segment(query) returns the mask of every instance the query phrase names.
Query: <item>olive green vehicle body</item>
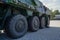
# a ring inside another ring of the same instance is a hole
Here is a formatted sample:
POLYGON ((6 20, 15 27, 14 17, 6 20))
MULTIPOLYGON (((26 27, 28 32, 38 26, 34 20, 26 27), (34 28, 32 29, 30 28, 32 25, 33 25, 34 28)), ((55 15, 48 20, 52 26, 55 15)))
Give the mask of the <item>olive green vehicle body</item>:
MULTIPOLYGON (((7 18, 18 14, 21 14, 27 17, 26 18, 30 17, 30 16, 38 16, 39 17, 43 15, 48 15, 49 16, 50 14, 48 14, 48 13, 46 14, 46 10, 47 10, 47 8, 39 0, 0 0, 0 30, 4 29, 5 26, 5 22, 7 18), (45 8, 44 8, 45 7, 45 8)), ((49 10, 49 9, 48 9, 49 10)), ((50 11, 49 11, 50 12, 50 11)))

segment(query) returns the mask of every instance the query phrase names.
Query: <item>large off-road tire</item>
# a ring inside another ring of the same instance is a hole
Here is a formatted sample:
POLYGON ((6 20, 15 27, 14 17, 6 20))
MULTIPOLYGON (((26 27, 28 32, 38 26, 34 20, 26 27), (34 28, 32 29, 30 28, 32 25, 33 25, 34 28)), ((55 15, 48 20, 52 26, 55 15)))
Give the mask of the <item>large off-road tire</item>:
POLYGON ((39 20, 40 19, 36 16, 32 17, 30 17, 28 21, 29 25, 29 30, 33 32, 38 30, 39 28, 39 23, 40 25, 39 20))
POLYGON ((15 38, 15 39, 23 36, 27 31, 28 26, 26 18, 22 15, 18 14, 20 15, 16 15, 11 18, 7 18, 6 23, 5 31, 8 35, 9 37, 14 38, 15 38))
POLYGON ((50 20, 50 19, 47 15, 46 20, 46 28, 49 28, 50 20))
POLYGON ((47 16, 42 16, 40 20, 42 20, 40 22, 42 23, 40 23, 42 28, 48 28, 49 26, 49 17, 47 16))

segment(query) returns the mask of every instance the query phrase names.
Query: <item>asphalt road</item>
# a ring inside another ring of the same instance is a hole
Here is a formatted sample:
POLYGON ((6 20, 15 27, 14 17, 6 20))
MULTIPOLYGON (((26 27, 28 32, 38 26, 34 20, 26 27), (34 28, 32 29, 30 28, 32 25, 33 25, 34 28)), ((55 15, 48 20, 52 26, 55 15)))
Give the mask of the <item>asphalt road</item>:
POLYGON ((0 36, 0 40, 60 40, 60 20, 52 20, 50 23, 50 28, 41 29, 36 32, 27 32, 26 35, 18 39, 12 39, 7 37, 6 34, 1 34, 0 36))

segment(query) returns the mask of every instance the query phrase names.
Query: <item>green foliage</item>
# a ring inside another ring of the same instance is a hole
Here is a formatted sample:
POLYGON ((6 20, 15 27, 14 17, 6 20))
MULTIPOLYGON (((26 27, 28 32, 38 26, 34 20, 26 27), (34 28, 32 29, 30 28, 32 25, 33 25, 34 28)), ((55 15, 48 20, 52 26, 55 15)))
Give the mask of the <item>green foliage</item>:
POLYGON ((51 19, 53 19, 54 15, 54 14, 51 9, 51 19))
POLYGON ((56 15, 60 14, 59 10, 55 10, 53 13, 58 14, 56 15))
POLYGON ((35 4, 34 0, 31 0, 33 5, 36 6, 36 2, 35 4))
POLYGON ((59 10, 54 10, 53 13, 51 9, 51 19, 52 19, 56 16, 54 15, 59 15, 60 14, 59 10))

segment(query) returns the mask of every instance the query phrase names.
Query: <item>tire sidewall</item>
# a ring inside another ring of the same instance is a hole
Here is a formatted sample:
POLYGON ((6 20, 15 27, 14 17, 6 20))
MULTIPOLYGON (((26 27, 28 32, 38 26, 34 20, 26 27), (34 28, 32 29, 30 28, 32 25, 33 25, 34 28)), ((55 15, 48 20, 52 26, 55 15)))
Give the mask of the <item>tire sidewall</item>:
POLYGON ((16 16, 12 17, 8 23, 7 28, 8 28, 7 31, 9 35, 10 36, 13 38, 17 38, 22 36, 27 32, 27 28, 28 24, 27 26, 27 21, 25 17, 22 15, 14 15, 16 16), (18 20, 24 20, 25 26, 24 32, 20 33, 16 32, 15 27, 15 25, 18 20), (8 32, 8 31, 9 31, 10 32, 8 32))
MULTIPOLYGON (((45 18, 45 26, 43 27, 41 26, 43 28, 45 28, 45 27, 48 28, 49 28, 49 26, 50 20, 48 16, 46 15, 47 16, 42 16, 41 19, 44 18, 45 18)), ((42 26, 42 21, 41 20, 41 24, 42 26)))
POLYGON ((32 17, 31 16, 29 23, 29 29, 32 31, 37 31, 39 28, 39 23, 40 25, 39 20, 40 19, 36 16, 32 17), (36 29, 33 24, 34 20, 36 21, 36 19, 38 23, 38 27, 36 29))

